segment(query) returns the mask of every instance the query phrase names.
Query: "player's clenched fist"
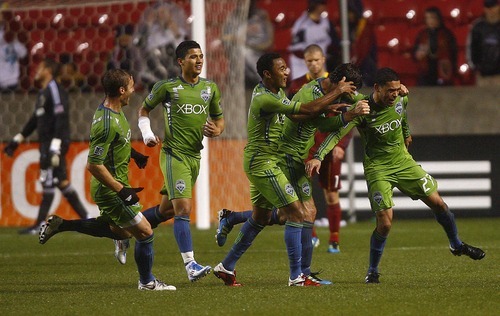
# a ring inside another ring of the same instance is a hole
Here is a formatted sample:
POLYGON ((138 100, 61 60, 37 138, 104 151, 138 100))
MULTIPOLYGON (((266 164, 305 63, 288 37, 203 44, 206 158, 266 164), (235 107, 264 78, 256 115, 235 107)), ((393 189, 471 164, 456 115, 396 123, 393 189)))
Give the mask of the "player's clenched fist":
POLYGON ((124 204, 128 206, 131 205, 135 204, 140 201, 139 200, 138 194, 136 193, 141 191, 145 188, 141 187, 135 188, 127 187, 123 187, 118 193, 119 198, 124 201, 124 204))

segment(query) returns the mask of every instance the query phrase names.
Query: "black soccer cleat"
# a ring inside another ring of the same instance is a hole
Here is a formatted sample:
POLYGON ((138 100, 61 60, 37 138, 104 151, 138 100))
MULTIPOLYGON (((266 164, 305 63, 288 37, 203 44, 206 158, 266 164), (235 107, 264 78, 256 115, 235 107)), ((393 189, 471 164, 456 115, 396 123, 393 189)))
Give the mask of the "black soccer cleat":
POLYGON ((377 272, 368 272, 365 278, 365 283, 367 284, 376 283, 380 283, 379 278, 380 274, 377 272))
POLYGON ((450 245, 450 250, 453 255, 458 256, 465 255, 470 257, 471 259, 476 260, 480 260, 484 258, 485 257, 485 253, 482 249, 475 247, 472 246, 465 243, 461 243, 463 244, 459 247, 461 248, 453 249, 450 245))

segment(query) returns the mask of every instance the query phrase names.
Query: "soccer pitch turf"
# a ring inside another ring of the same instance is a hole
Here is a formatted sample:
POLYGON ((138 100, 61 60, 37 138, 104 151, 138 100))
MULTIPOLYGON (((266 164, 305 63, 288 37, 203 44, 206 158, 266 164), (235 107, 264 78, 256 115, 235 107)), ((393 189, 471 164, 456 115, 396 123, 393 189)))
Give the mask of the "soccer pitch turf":
MULTIPOLYGON (((381 284, 364 284, 369 252, 369 240, 375 224, 370 221, 350 224, 341 229, 341 253, 333 255, 326 252, 328 237, 328 228, 318 228, 321 245, 314 250, 312 271, 323 270, 320 277, 332 280, 334 285, 311 288, 288 287, 288 262, 283 239, 283 227, 275 226, 265 228, 236 266, 237 278, 244 286, 239 288, 227 287, 211 274, 196 283, 189 283, 174 238, 172 225, 163 225, 155 230, 155 262, 153 271, 158 278, 177 287, 177 291, 149 292, 136 290, 138 277, 133 256, 133 242, 125 265, 120 265, 113 256, 114 245, 110 239, 92 237, 74 233, 63 233, 55 236, 44 245, 38 244, 37 236, 17 235, 17 229, 0 228, 0 315, 7 315, 278 315, 451 315, 497 315, 500 310, 500 232, 500 218, 469 219, 458 218, 457 223, 461 239, 486 251, 486 258, 477 262, 467 257, 455 257, 448 251, 446 235, 435 220, 395 220, 380 266, 381 284)), ((205 231, 192 230, 196 259, 201 264, 214 266, 224 258, 239 230, 236 226, 224 247, 218 248, 214 238, 215 228, 205 231)))

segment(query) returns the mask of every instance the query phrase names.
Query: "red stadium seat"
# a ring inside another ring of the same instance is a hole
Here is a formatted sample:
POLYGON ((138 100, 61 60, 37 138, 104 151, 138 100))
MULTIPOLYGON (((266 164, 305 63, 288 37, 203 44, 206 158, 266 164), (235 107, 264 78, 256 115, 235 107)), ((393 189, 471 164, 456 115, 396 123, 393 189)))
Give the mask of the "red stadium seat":
POLYGON ((377 10, 376 14, 380 23, 384 23, 387 21, 406 22, 412 24, 417 23, 417 18, 418 6, 416 1, 410 0, 398 0, 396 1, 392 1, 388 4, 387 1, 378 1, 378 7, 374 10, 377 10))
POLYGON ((376 38, 377 46, 379 50, 385 50, 393 52, 397 52, 405 50, 404 36, 403 35, 408 28, 407 24, 402 22, 394 22, 390 23, 388 22, 384 25, 380 25, 375 28, 375 34, 376 38))
POLYGON ((427 8, 431 7, 435 7, 439 8, 442 14, 446 26, 451 27, 454 25, 457 25, 467 23, 466 10, 466 2, 462 1, 452 0, 424 0, 419 2, 419 14, 421 17, 421 23, 423 23, 423 18, 424 12, 427 8))
POLYGON ((418 70, 416 64, 409 53, 401 53, 381 52, 379 55, 379 60, 378 67, 389 67, 393 69, 400 74, 411 75, 416 77, 418 70))
POLYGON ((484 14, 483 0, 471 0, 466 2, 467 4, 465 8, 465 16, 467 19, 468 23, 471 23, 484 14))
POLYGON ((467 39, 470 31, 471 25, 467 24, 465 25, 458 26, 452 29, 454 33, 457 40, 457 45, 459 49, 460 50, 465 48, 466 47, 467 39))
POLYGON ((274 50, 281 52, 286 52, 289 45, 291 41, 291 29, 276 29, 275 31, 274 46, 274 50))

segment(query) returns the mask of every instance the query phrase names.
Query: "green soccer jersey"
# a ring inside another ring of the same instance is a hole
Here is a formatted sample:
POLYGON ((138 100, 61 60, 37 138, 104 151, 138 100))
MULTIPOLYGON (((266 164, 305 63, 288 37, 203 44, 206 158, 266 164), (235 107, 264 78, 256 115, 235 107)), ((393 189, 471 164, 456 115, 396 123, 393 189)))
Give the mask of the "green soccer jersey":
MULTIPOLYGON (((303 122, 295 122, 287 117, 285 119, 281 141, 279 147, 280 152, 290 154, 294 157, 295 160, 303 162, 307 158, 309 150, 314 145, 314 135, 317 129, 323 132, 338 132, 344 124, 341 115, 337 115, 332 117, 326 117, 323 113, 317 117, 303 122)), ((309 103, 325 95, 325 91, 321 88, 321 83, 325 78, 320 78, 310 82, 302 87, 294 96, 292 101, 299 101, 302 103, 309 103)), ((363 99, 363 95, 359 94, 353 99, 338 99, 338 102, 351 104, 363 99)))
POLYGON ((206 122, 209 115, 212 120, 217 120, 223 117, 223 112, 220 104, 221 98, 221 94, 217 85, 212 81, 202 78, 195 84, 188 83, 180 77, 176 77, 168 80, 157 82, 148 96, 143 102, 143 106, 149 110, 153 109, 161 103, 164 109, 165 127, 164 139, 162 144, 164 149, 171 151, 175 154, 183 154, 192 156, 196 158, 200 158, 200 152, 203 148, 202 142, 203 138, 202 127, 206 122))
MULTIPOLYGON (((130 140, 131 136, 131 132, 129 124, 123 112, 115 112, 101 104, 96 111, 93 117, 90 134, 90 142, 88 160, 89 164, 104 165, 114 178, 125 186, 129 186, 128 175, 128 168, 130 159, 131 147, 130 140)), ((93 177, 91 179, 91 192, 97 192, 99 188, 103 186, 98 180, 93 177)))
MULTIPOLYGON (((410 135, 407 119, 406 111, 408 102, 408 97, 397 97, 392 106, 384 107, 375 103, 372 96, 369 96, 370 114, 365 116, 358 116, 341 129, 340 133, 337 134, 330 143, 330 151, 352 128, 357 127, 360 134, 364 151, 364 158, 363 160, 365 175, 368 180, 384 179, 386 174, 396 172, 407 167, 406 163, 413 160, 412 156, 408 152, 404 143, 404 139, 410 135)), ((316 157, 321 161, 329 150, 327 149, 320 154, 316 157)))
POLYGON ((244 168, 246 172, 253 168, 265 167, 269 160, 277 160, 276 155, 285 117, 285 114, 297 114, 302 103, 295 101, 290 101, 282 89, 276 94, 267 89, 261 82, 254 88, 248 116, 248 142, 244 150, 244 168))

